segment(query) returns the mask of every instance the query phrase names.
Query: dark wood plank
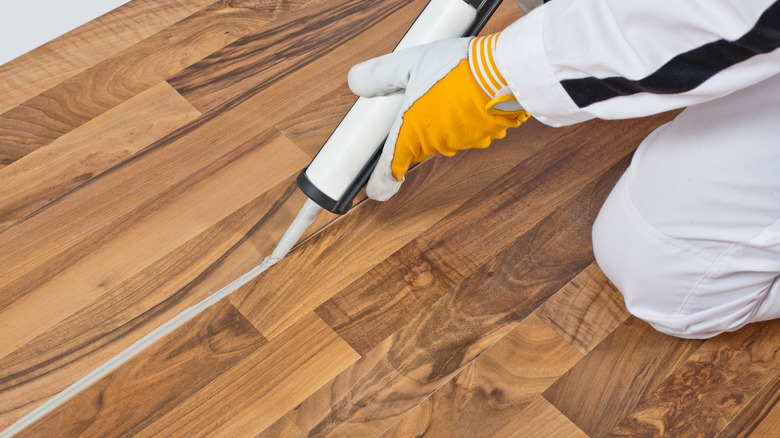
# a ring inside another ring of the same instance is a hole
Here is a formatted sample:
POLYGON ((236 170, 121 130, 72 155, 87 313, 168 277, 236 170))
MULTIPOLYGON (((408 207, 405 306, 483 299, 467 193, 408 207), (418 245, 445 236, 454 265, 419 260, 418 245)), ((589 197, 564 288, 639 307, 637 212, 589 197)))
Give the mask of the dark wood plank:
POLYGON ((72 77, 0 115, 0 163, 6 165, 39 148, 134 96, 163 81, 184 68, 243 36, 256 31, 280 15, 296 7, 300 2, 285 0, 267 1, 242 0, 227 2, 219 2, 173 25, 72 77))
MULTIPOLYGON (((670 377, 633 411, 611 432, 609 436, 715 436, 775 377, 780 369, 780 319, 769 322, 753 324, 733 333, 727 333, 708 340, 683 363, 676 367, 670 377)), ((770 395, 766 392, 764 396, 777 397, 777 393, 770 395)))
POLYGON ((383 435, 389 437, 427 436, 466 437, 490 437, 527 407, 551 384, 579 360, 583 355, 536 316, 532 314, 520 323, 494 345, 468 365, 452 379, 410 412, 383 435))
MULTIPOLYGON (((524 234, 457 286, 429 305, 412 320, 367 352, 363 358, 299 406, 290 416, 303 431, 312 435, 375 435, 387 429, 454 376, 465 366, 504 335, 592 261, 588 231, 600 204, 627 163, 626 159, 599 181, 591 183, 569 202, 524 234)), ((479 227, 478 223, 463 224, 464 229, 479 227)), ((405 306, 399 306, 392 311, 407 312, 405 306)))
MULTIPOLYGON (((175 75, 169 82, 198 109, 204 112, 211 110, 221 103, 250 90, 257 90, 271 86, 290 71, 300 70, 302 66, 314 63, 319 59, 329 57, 339 48, 347 47, 356 48, 369 43, 369 52, 375 56, 389 52, 400 39, 427 2, 423 0, 394 1, 390 0, 348 0, 338 2, 328 1, 318 2, 271 24, 261 31, 241 39, 175 75), (357 44, 361 36, 371 36, 363 43, 357 44), (298 35, 308 35, 312 37, 301 40, 298 35)), ((339 78, 339 83, 345 82, 351 63, 336 66, 331 70, 320 70, 317 75, 308 80, 319 81, 328 76, 339 78)))
POLYGON ((258 434, 271 426, 323 384, 356 361, 360 357, 314 314, 310 314, 279 337, 275 338, 174 408, 140 432, 136 436, 248 436, 258 434))
POLYGON ((566 374, 543 393, 544 397, 590 436, 603 436, 611 430, 659 385, 704 342, 699 340, 685 340, 661 334, 642 321, 630 316, 626 321, 604 340, 566 374))
POLYGON ((778 373, 729 423, 725 428, 718 433, 717 437, 773 437, 780 428, 780 373, 778 373))
POLYGON ((442 219, 427 232, 387 259, 323 304, 316 312, 359 352, 364 353, 413 317, 439 296, 449 290, 450 285, 469 275, 508 245, 514 237, 529 229, 558 206, 566 202, 579 190, 636 147, 642 137, 664 117, 625 123, 602 122, 561 130, 543 130, 531 132, 516 141, 539 141, 545 145, 538 154, 518 166, 484 190, 464 207, 442 219))
POLYGON ((540 308, 538 314, 546 322, 584 354, 588 353, 625 320, 630 315, 625 307, 622 296, 606 277, 595 262, 581 273, 569 284, 557 293, 540 308))
POLYGON ((205 311, 125 364, 22 432, 19 436, 37 437, 46 436, 128 436, 136 433, 160 417, 237 363, 248 356, 267 342, 248 321, 228 303, 222 302, 205 311))

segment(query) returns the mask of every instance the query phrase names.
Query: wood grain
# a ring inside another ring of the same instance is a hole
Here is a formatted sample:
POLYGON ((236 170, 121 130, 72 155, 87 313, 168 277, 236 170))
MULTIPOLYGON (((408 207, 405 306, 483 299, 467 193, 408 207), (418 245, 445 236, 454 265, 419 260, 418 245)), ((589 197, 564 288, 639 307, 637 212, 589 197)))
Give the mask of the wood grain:
POLYGON ((583 355, 533 314, 521 322, 506 335, 413 410, 383 435, 389 437, 426 436, 471 437, 492 437, 499 428, 508 423, 545 390, 552 383, 578 361, 583 355))
MULTIPOLYGON (((307 234, 313 236, 231 300, 225 300, 95 384, 24 433, 29 436, 68 435, 377 436, 564 436, 637 435, 772 436, 778 425, 777 323, 757 324, 703 343, 665 338, 626 313, 619 294, 593 263, 589 231, 598 208, 629 160, 628 155, 648 132, 675 115, 671 113, 645 119, 586 123, 556 130, 531 121, 488 149, 430 160, 413 169, 399 197, 383 205, 367 200, 320 232, 335 216, 323 214, 307 234)), ((389 1, 259 0, 168 2, 135 0, 130 4, 24 57, 28 64, 0 66, 0 78, 13 73, 14 87, 0 86, 0 160, 11 164, 0 170, 0 213, 11 217, 0 225, 0 371, 0 428, 19 418, 166 321, 255 266, 272 248, 306 198, 294 185, 295 176, 322 144, 354 98, 344 83, 352 64, 390 51, 426 0, 389 1), (205 112, 201 116, 176 88, 205 112)), ((504 2, 484 32, 499 31, 522 14, 514 2, 504 2)))
POLYGON ((124 436, 133 435, 177 405, 238 362, 248 356, 267 342, 229 303, 223 302, 208 309, 159 342, 155 344, 24 431, 20 436, 38 437, 43 436, 124 436))
POLYGON ((28 153, 51 142, 55 139, 168 78, 182 69, 247 34, 258 30, 278 15, 297 6, 297 2, 284 0, 258 2, 251 0, 219 2, 169 27, 42 93, 0 116, 0 160, 7 165, 28 153))
MULTIPOLYGON (((372 34, 371 43, 376 56, 390 51, 427 2, 423 0, 409 0, 401 2, 388 0, 348 0, 341 2, 320 2, 273 23, 262 31, 241 39, 197 63, 170 79, 170 83, 198 109, 205 112, 234 97, 250 90, 256 90, 268 87, 290 71, 300 70, 302 66, 314 63, 318 58, 329 57, 340 47, 350 47, 354 49, 361 46, 357 43, 359 35, 372 34), (314 38, 302 40, 294 35, 318 35, 314 38), (382 29, 384 23, 393 23, 392 28, 382 29)), ((339 65, 334 71, 320 69, 318 74, 308 80, 317 80, 321 77, 335 75, 343 84, 349 65, 339 65)))
MULTIPOLYGON (((295 144, 313 157, 319 150, 357 98, 349 89, 346 82, 334 91, 318 99, 311 101, 304 111, 292 115, 275 126, 295 144)), ((522 16, 522 10, 510 1, 502 3, 486 25, 481 34, 488 34, 498 32, 522 16)), ((189 80, 198 80, 198 77, 193 75, 189 80)))
POLYGON ((611 430, 643 400, 650 394, 704 342, 699 340, 685 340, 668 336, 657 332, 648 325, 632 316, 628 319, 543 394, 546 399, 586 433, 591 436, 603 436, 611 430))
POLYGON ((496 438, 584 438, 588 436, 545 399, 540 396, 533 400, 530 405, 495 434, 496 438))
POLYGON ((0 66, 0 114, 64 81, 80 72, 101 62, 138 42, 213 3, 216 0, 133 0, 85 24, 50 42, 0 66))
POLYGON ((780 385, 780 371, 774 377, 729 423, 717 436, 722 437, 770 437, 776 434, 780 427, 780 385))
MULTIPOLYGON (((511 243, 512 238, 528 230, 557 207, 568 201, 579 190, 614 164, 620 154, 627 155, 640 140, 626 135, 617 124, 590 124, 587 135, 578 129, 527 132, 522 141, 540 141, 544 146, 536 155, 517 166, 486 188, 463 208, 442 219, 428 231, 388 258, 326 302, 316 311, 356 350, 363 353, 413 317, 433 300, 447 291, 450 285, 471 274, 511 243), (599 148, 594 142, 606 139, 610 149, 599 148), (400 305, 406 306, 404 312, 388 311, 400 305)), ((251 310, 241 310, 252 318, 251 310)), ((645 120, 649 125, 659 120, 645 120)), ((637 134, 644 130, 638 126, 637 134)))
MULTIPOLYGON (((361 360, 300 405, 290 417, 303 431, 312 435, 376 435, 394 424, 510 330, 592 261, 587 229, 600 204, 595 195, 604 197, 621 172, 617 165, 601 183, 595 182, 582 190, 572 201, 541 222, 457 286, 432 303, 421 313, 366 353, 361 360)), ((397 312, 408 312, 407 308, 398 306, 397 312)))
POLYGON ((275 274, 258 278, 232 295, 231 301, 270 339, 353 281, 474 195, 517 163, 528 157, 539 145, 531 144, 526 148, 502 147, 498 144, 485 151, 468 151, 451 159, 434 159, 425 167, 411 173, 398 196, 387 203, 367 202, 352 214, 337 222, 309 241, 299 251, 295 251, 271 270, 275 274), (327 274, 333 266, 339 266, 339 276, 327 274), (477 161, 474 152, 482 152, 477 161))
POLYGON ((710 339, 673 372, 670 377, 612 431, 609 436, 714 436, 726 427, 735 415, 767 385, 780 370, 780 319, 769 322, 753 324, 733 333, 729 333, 710 339))
POLYGON ((539 309, 538 315, 580 351, 585 355, 622 323, 630 315, 625 307, 622 296, 601 271, 597 264, 593 263, 539 309))
POLYGON ((281 137, 268 133, 224 155, 218 148, 204 147, 199 154, 193 146, 179 143, 179 147, 153 148, 132 162, 98 179, 100 183, 88 184, 78 191, 1 233, 0 241, 10 249, 0 255, 0 265, 7 269, 0 288, 4 292, 0 316, 7 333, 14 335, 0 343, 0 352, 6 353, 15 348, 123 281, 149 264, 187 241, 301 168, 309 158, 281 137), (30 308, 36 308, 40 318, 49 324, 33 323, 26 314, 30 308), (76 297, 68 292, 75 287, 81 292, 76 297), (57 228, 46 227, 53 221, 59 223, 57 228))
POLYGON ((291 116, 276 125, 277 129, 313 158, 330 136, 357 98, 345 83, 334 91, 310 103, 305 110, 291 116))
POLYGON ((304 438, 306 435, 296 426, 292 420, 285 416, 280 419, 257 435, 256 438, 304 438))
POLYGON ((69 191, 80 184, 104 172, 155 141, 200 115, 192 106, 167 84, 163 82, 62 136, 47 146, 0 170, 0 230, 34 210, 69 191))
POLYGON ((105 293, 99 298, 0 360, 0 411, 4 417, 16 419, 102 364, 143 336, 180 312, 204 299, 256 265, 271 251, 302 203, 305 197, 294 184, 294 178, 289 178, 170 253, 105 293))
MULTIPOLYGON (((3 357, 41 335, 48 344, 61 343, 68 354, 65 364, 74 357, 89 357, 85 352, 73 351, 69 347, 84 346, 91 352, 90 337, 101 339, 96 348, 113 343, 120 334, 102 330, 90 331, 91 324, 76 324, 79 330, 71 331, 67 325, 57 331, 69 337, 56 339, 47 338, 46 332, 68 317, 96 303, 100 310, 106 303, 100 301, 107 292, 141 283, 147 287, 164 280, 170 266, 158 263, 156 271, 145 271, 148 267, 272 187, 275 182, 287 177, 308 162, 308 156, 271 131, 227 153, 206 146, 199 160, 197 150, 189 145, 186 156, 174 152, 166 159, 160 148, 153 148, 115 171, 94 179, 83 187, 0 233, 4 243, 15 242, 0 257, 6 268, 4 306, 0 312, 0 324, 7 335, 0 342, 3 357), (10 273, 22 274, 14 280, 10 273), (36 309, 32 319, 30 309, 36 309), (56 228, 46 225, 56 223, 56 228)), ((67 385, 84 374, 51 381, 53 386, 42 386, 35 380, 46 373, 38 367, 47 365, 34 350, 23 350, 7 358, 15 367, 3 368, 0 410, 4 418, 17 418, 34 407, 29 401, 67 385), (36 371, 19 374, 22 368, 36 371)), ((123 325, 127 316, 144 315, 121 331, 133 335, 120 342, 130 342, 146 333, 134 330, 138 322, 147 322, 145 313, 177 290, 142 288, 139 294, 127 296, 129 309, 108 306, 107 318, 122 315, 113 324, 123 325), (147 295, 140 307, 132 300, 147 295)), ((197 255, 178 252, 172 259, 184 264, 198 260, 197 255)), ((174 277, 171 286, 194 274, 184 266, 185 275, 174 277)), ((210 240, 211 250, 221 247, 210 240)), ((95 316, 81 313, 87 320, 95 316)), ((178 302, 186 288, 173 302, 178 302)), ((155 327, 144 326, 147 332, 155 327)))
POLYGON ((314 314, 310 314, 281 336, 271 341, 243 360, 138 434, 138 436, 162 435, 167 436, 197 436, 214 435, 231 436, 257 434, 273 424, 313 392, 315 388, 328 381, 360 357, 314 314))

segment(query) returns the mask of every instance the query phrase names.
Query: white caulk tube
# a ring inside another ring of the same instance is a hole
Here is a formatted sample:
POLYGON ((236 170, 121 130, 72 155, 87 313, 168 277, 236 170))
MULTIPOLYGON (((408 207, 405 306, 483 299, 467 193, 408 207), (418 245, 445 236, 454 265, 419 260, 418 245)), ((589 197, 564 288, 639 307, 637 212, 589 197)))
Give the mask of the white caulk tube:
MULTIPOLYGON (((381 147, 402 104, 403 92, 392 95, 358 99, 309 166, 298 178, 298 185, 309 198, 273 252, 257 269, 261 272, 286 256, 323 208, 341 214, 348 210, 357 191, 364 185, 381 151, 381 147)), ((474 35, 481 29, 501 2, 501 0, 431 0, 412 25, 395 50, 449 38, 474 35)))
MULTIPOLYGON (((359 98, 298 180, 299 186, 312 199, 325 208, 335 213, 343 213, 348 209, 357 190, 355 183, 361 174, 366 172, 366 166, 376 159, 379 148, 388 134, 392 124, 402 105, 403 91, 389 95, 366 98, 359 98)), ((463 0, 431 0, 413 24, 394 51, 443 39, 463 36, 477 17, 477 8, 463 0)))

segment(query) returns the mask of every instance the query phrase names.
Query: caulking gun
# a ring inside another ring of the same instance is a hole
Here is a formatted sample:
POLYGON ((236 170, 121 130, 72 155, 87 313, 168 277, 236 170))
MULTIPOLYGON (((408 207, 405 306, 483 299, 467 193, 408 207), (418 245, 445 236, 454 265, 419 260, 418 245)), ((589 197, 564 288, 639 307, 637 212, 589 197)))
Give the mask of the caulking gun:
MULTIPOLYGON (((355 197, 365 185, 378 161, 385 141, 395 117, 402 106, 403 91, 387 95, 368 98, 360 97, 339 124, 307 168, 302 171, 297 180, 298 186, 309 198, 270 256, 262 264, 263 269, 269 267, 287 255, 316 217, 324 209, 341 215, 349 210, 355 197)), ((394 51, 443 39, 476 35, 486 23, 500 4, 502 0, 430 0, 397 46, 394 51)))

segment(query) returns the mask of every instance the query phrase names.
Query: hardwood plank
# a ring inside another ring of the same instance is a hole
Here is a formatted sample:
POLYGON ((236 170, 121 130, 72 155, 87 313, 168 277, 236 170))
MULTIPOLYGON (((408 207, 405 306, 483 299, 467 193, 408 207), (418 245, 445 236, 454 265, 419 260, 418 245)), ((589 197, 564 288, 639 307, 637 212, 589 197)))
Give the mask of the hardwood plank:
MULTIPOLYGON (((615 166, 604 179, 585 188, 571 202, 557 210, 466 279, 416 315, 412 320, 368 351, 363 358, 300 405, 289 417, 307 434, 317 436, 329 435, 366 436, 381 433, 398 421, 509 331, 592 261, 588 231, 600 203, 596 198, 605 196, 623 168, 615 166)), ((392 311, 409 312, 404 306, 399 306, 392 311)))
POLYGON ((589 436, 603 436, 611 430, 647 396, 654 390, 704 342, 699 340, 684 340, 659 333, 643 322, 631 316, 566 374, 543 393, 544 397, 589 436))
POLYGON ((313 313, 239 363, 139 433, 138 436, 164 435, 191 436, 217 435, 230 436, 257 434, 268 428, 318 388, 357 360, 359 356, 313 313))
POLYGON ((174 0, 170 1, 152 0, 134 0, 83 25, 52 41, 0 66, 0 115, 5 112, 84 70, 109 58, 115 54, 211 4, 216 0, 174 0))
POLYGON ((125 436, 137 433, 234 365, 268 342, 229 303, 221 302, 205 311, 159 342, 155 344, 66 403, 25 430, 18 436, 125 436))
POLYGON ((330 136, 357 98, 350 90, 345 82, 335 90, 318 99, 313 101, 302 111, 287 118, 276 125, 277 129, 299 147, 313 158, 330 136))
MULTIPOLYGON (((235 293, 230 299, 270 340, 299 318, 348 285, 471 197, 519 162, 531 155, 543 142, 531 143, 521 148, 514 146, 510 140, 482 151, 467 151, 450 159, 436 158, 412 171, 397 197, 386 203, 367 202, 340 221, 336 222, 272 268, 273 275, 259 277, 235 293), (339 267, 339 276, 328 274, 334 265, 339 267)), ((511 138, 549 129, 533 123, 526 129, 521 128, 511 138)))
POLYGON ((584 438, 588 436, 545 399, 539 396, 525 409, 509 423, 494 435, 498 438, 519 438, 523 437, 556 438, 584 438))
POLYGON ((625 307, 622 296, 601 271, 597 264, 593 263, 570 283, 546 302, 539 310, 539 316, 580 351, 585 355, 630 316, 625 307))
MULTIPOLYGON (((529 229, 628 153, 640 142, 641 136, 662 119, 644 119, 630 123, 598 123, 561 130, 525 132, 522 142, 541 142, 544 146, 535 156, 519 165, 486 188, 463 208, 456 211, 435 224, 430 230, 385 260, 323 304, 316 312, 358 351, 364 353, 406 322, 461 279, 468 276, 510 244, 515 237, 529 229), (406 311, 395 311, 402 304, 406 311)), ((257 303, 258 312, 240 309, 254 321, 258 321, 253 315, 263 311, 257 303)), ((270 319, 276 316, 268 313, 267 306, 263 317, 270 319)), ((270 332, 260 329, 267 337, 270 332)), ((583 231, 590 236, 589 228, 583 231)))
POLYGON ((59 138, 47 146, 0 170, 0 230, 27 214, 84 182, 102 173, 165 135, 200 115, 192 106, 167 84, 163 82, 59 138))
MULTIPOLYGON (((268 128, 313 99, 333 89, 345 80, 330 78, 315 84, 301 80, 330 65, 340 65, 363 55, 362 43, 379 39, 374 33, 355 40, 358 47, 340 47, 328 58, 286 74, 273 88, 241 97, 200 118, 151 146, 144 153, 119 167, 112 177, 103 176, 72 193, 26 219, 0 235, 17 251, 2 263, 19 262, 3 280, 17 283, 4 286, 15 294, 2 296, 9 300, 17 300, 32 290, 61 279, 68 266, 77 263, 82 269, 91 261, 81 262, 82 258, 117 238, 122 238, 135 221, 158 216, 156 211, 202 180, 224 163, 211 165, 233 147, 239 155, 248 148, 268 142, 268 128), (265 112, 262 118, 256 117, 262 110, 284 98, 292 98, 285 111, 265 112), (49 221, 61 222, 63 218, 72 218, 71 222, 60 225, 61 233, 46 232, 49 221), (214 148, 215 140, 221 148, 214 148)), ((55 309, 50 300, 41 310, 59 315, 47 315, 46 324, 19 331, 19 337, 4 340, 4 355, 37 338, 46 346, 62 342, 74 347, 65 351, 66 355, 56 362, 37 362, 26 347, 7 359, 16 366, 5 380, 7 391, 33 392, 27 400, 37 400, 21 407, 13 406, 2 411, 12 416, 31 409, 42 394, 49 395, 70 380, 48 381, 52 386, 41 385, 35 380, 53 374, 48 364, 73 362, 75 371, 87 369, 95 351, 107 355, 151 329, 193 295, 187 281, 193 281, 200 292, 208 292, 207 285, 222 286, 211 274, 220 278, 232 268, 221 264, 226 260, 218 259, 215 267, 207 265, 207 257, 195 259, 208 270, 202 273, 179 267, 184 274, 175 276, 168 285, 163 277, 165 265, 154 262, 154 256, 144 253, 141 261, 130 259, 133 263, 150 264, 136 272, 123 265, 119 276, 114 270, 96 269, 86 278, 72 278, 91 283, 86 291, 103 291, 96 300, 72 304, 70 310, 55 309), (66 322, 77 324, 82 314, 56 322, 85 303, 100 310, 107 309, 107 291, 127 290, 134 284, 141 284, 141 292, 131 295, 111 326, 120 329, 118 333, 97 329, 88 332, 87 339, 99 340, 94 348, 82 339, 70 338, 65 342, 55 336, 67 331, 66 322), (171 288, 157 294, 152 287, 159 281, 171 288)), ((270 238, 289 224, 291 216, 273 214, 274 225, 256 230, 261 234, 270 232, 270 238)), ((12 328, 23 328, 24 302, 11 309, 18 315, 17 320, 0 316, 0 324, 12 328)), ((257 256, 248 241, 227 259, 247 264, 237 254, 245 252, 257 256)), ((185 265, 193 255, 174 251, 170 259, 158 259, 185 265)), ((273 207, 288 213, 301 205, 289 205, 280 200, 273 207)), ((222 246, 211 243, 210 258, 222 246)), ((384 22, 377 32, 396 25, 384 22)), ((254 183, 247 186, 254 190, 262 187, 254 183)), ((187 210, 200 203, 189 202, 187 210)), ((293 37, 305 40, 306 34, 293 37)), ((253 194, 241 193, 250 200, 253 194)), ((259 260, 250 258, 252 266, 259 260)), ((37 305, 33 298, 27 304, 37 305)), ((245 271, 235 273, 231 280, 245 271)), ((54 292, 64 293, 62 287, 54 292)))
POLYGON ((501 339, 397 423, 382 436, 391 437, 426 436, 468 437, 493 436, 497 430, 516 416, 583 356, 565 340, 533 314, 520 323, 501 339))
POLYGON ((718 433, 717 437, 770 437, 776 434, 780 427, 780 387, 780 372, 755 396, 748 403, 729 423, 725 428, 718 433))
POLYGON ((8 250, 0 254, 0 264, 6 272, 0 283, 0 323, 8 336, 0 341, 0 357, 12 351, 194 237, 303 167, 309 160, 304 153, 272 131, 264 134, 227 153, 208 144, 198 145, 178 143, 169 147, 153 147, 112 172, 97 178, 44 209, 0 233, 0 241, 8 250), (36 309, 37 320, 30 319, 30 309, 36 309))
POLYGON ((0 421, 9 423, 19 418, 102 364, 142 337, 185 309, 201 301, 256 265, 271 251, 306 197, 297 188, 291 177, 144 269, 107 292, 96 300, 0 360, 0 421))
POLYGON ((707 341, 683 363, 676 367, 671 375, 642 403, 635 409, 611 432, 609 436, 714 436, 724 428, 738 412, 764 388, 780 370, 780 319, 768 322, 749 325, 737 332, 723 334, 707 341))
POLYGON ((286 438, 304 438, 306 435, 286 416, 279 419, 279 420, 256 436, 256 438, 277 438, 281 437, 286 438))
POLYGON ((0 116, 0 161, 6 165, 39 148, 136 95, 165 80, 184 68, 243 36, 256 31, 279 16, 296 7, 299 2, 287 0, 263 1, 242 0, 227 2, 219 2, 165 29, 46 91, 0 116))
MULTIPOLYGON (((241 39, 186 69, 170 79, 170 83, 197 108, 205 113, 221 103, 250 90, 270 86, 287 70, 298 70, 303 65, 315 63, 318 58, 329 57, 337 47, 360 47, 355 42, 361 34, 370 34, 376 55, 389 52, 427 2, 423 0, 409 0, 402 2, 387 0, 348 0, 337 2, 318 2, 268 26, 260 32, 241 39), (313 39, 303 42, 297 41, 289 35, 318 35, 313 39), (393 27, 380 30, 381 23, 394 23, 393 27), (275 59, 293 61, 279 63, 275 59)), ((317 76, 334 75, 345 82, 350 64, 340 66, 333 71, 321 70, 317 76)))

